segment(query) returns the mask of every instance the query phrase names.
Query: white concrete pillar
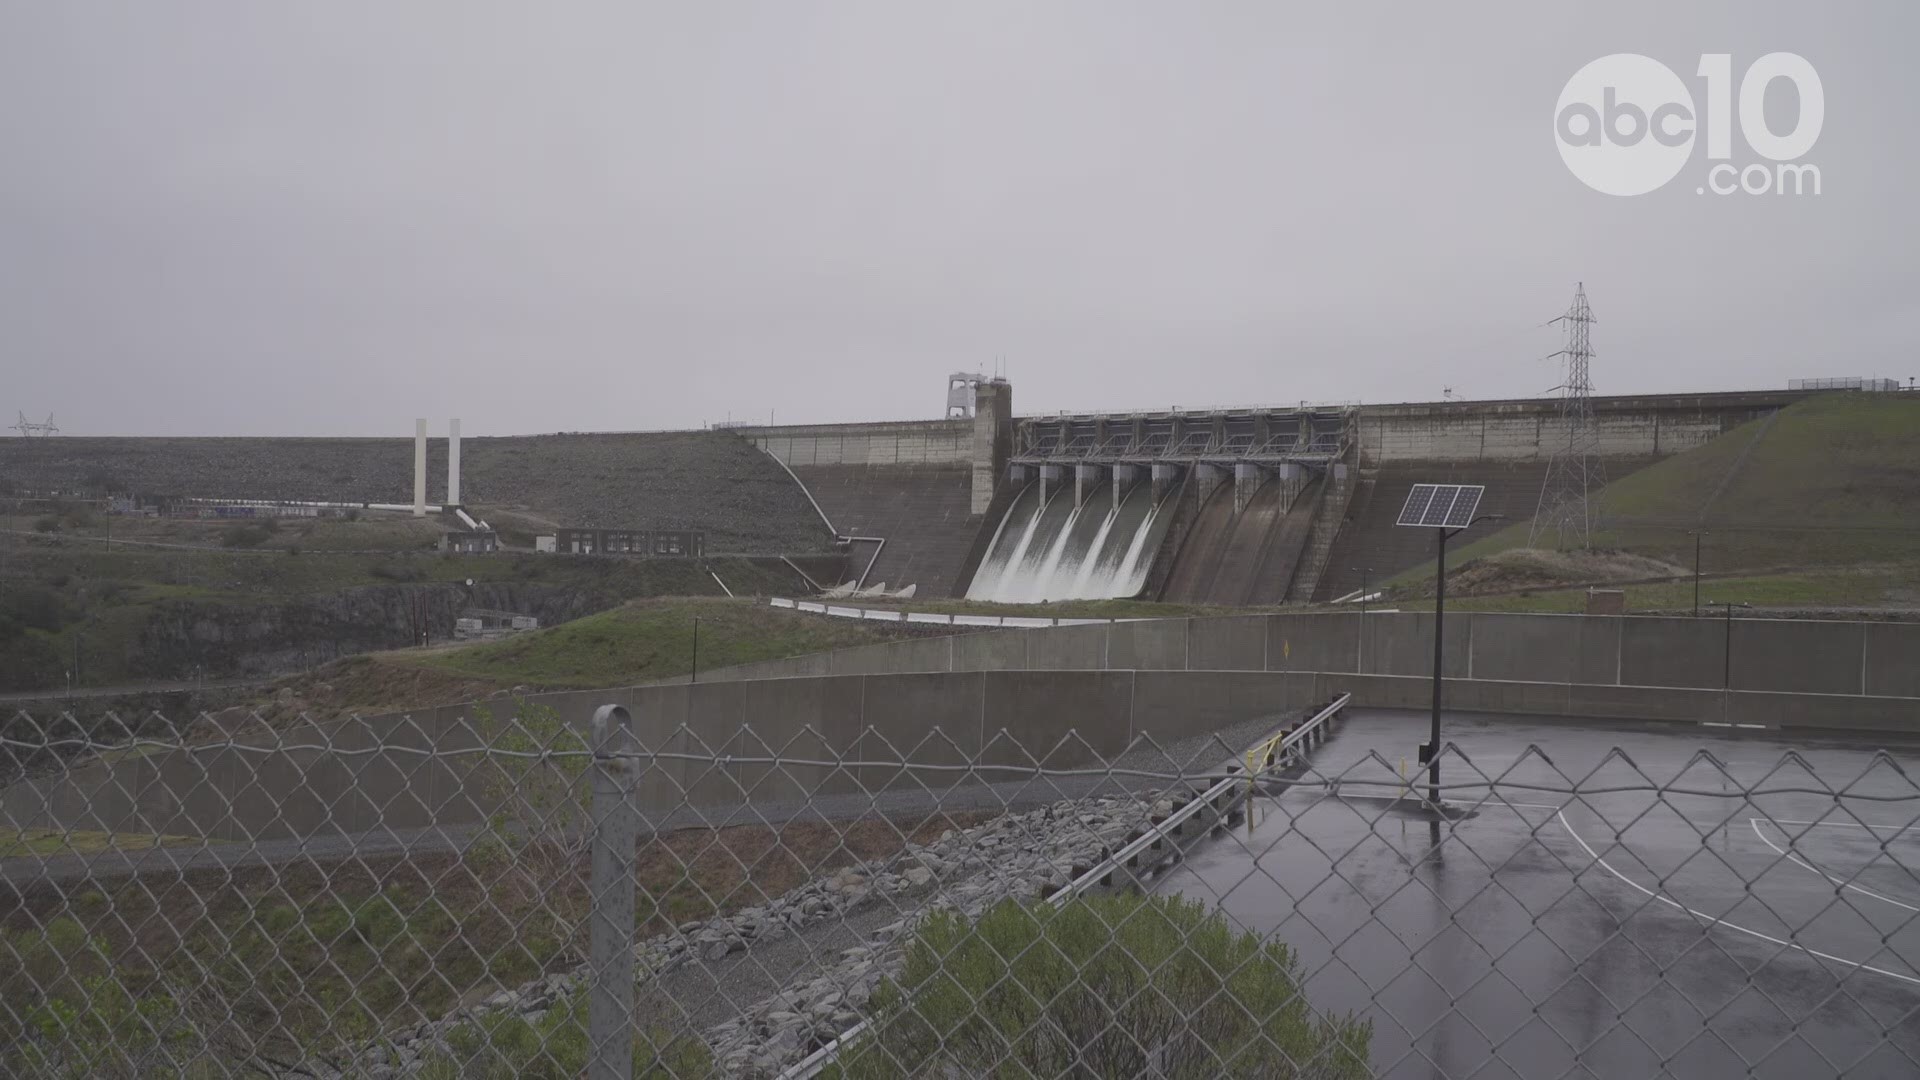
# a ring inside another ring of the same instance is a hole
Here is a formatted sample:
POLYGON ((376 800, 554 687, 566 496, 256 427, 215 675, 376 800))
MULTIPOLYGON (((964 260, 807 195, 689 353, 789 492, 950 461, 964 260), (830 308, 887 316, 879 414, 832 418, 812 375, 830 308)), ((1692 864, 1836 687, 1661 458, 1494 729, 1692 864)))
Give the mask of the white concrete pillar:
POLYGON ((416 421, 414 475, 414 503, 413 514, 417 517, 425 517, 427 465, 427 419, 419 417, 416 421))
POLYGON ((1266 471, 1259 465, 1240 461, 1233 466, 1234 496, 1235 514, 1243 512, 1253 496, 1267 478, 1266 471))
POLYGON ((1041 465, 1039 469, 1040 491, 1040 502, 1043 507, 1053 493, 1057 492, 1065 479, 1065 467, 1058 465, 1041 465))
POLYGON ((449 422, 448 476, 446 502, 450 506, 461 506, 460 483, 461 451, 461 420, 453 417, 449 422))
POLYGON ((1103 467, 1099 465, 1075 464, 1075 507, 1082 506, 1092 491, 1096 489, 1103 477, 1103 467))
POLYGON ((1151 466, 1152 497, 1156 504, 1170 491, 1183 481, 1184 475, 1183 466, 1171 463, 1156 463, 1151 466))

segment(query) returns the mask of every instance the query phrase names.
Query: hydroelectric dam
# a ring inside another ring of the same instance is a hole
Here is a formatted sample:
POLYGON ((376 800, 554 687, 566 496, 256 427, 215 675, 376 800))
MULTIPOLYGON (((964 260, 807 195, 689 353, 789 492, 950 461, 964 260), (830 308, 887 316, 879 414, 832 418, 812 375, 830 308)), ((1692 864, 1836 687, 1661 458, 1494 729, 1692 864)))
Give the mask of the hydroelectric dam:
MULTIPOLYGON (((818 425, 740 425, 690 432, 562 433, 465 439, 461 498, 481 516, 509 523, 502 542, 530 551, 533 532, 554 527, 695 531, 705 536, 704 555, 742 557, 793 591, 851 583, 932 599, 959 597, 1013 603, 1128 597, 1196 604, 1255 606, 1334 600, 1432 558, 1431 536, 1392 524, 1411 484, 1422 481, 1484 484, 1483 510, 1516 522, 1531 518, 1552 452, 1567 439, 1554 399, 1238 407, 1017 415, 1008 382, 970 377, 950 418, 818 425)), ((143 497, 405 503, 417 445, 408 438, 62 437, 0 440, 0 489, 26 493, 85 491, 110 474, 113 489, 143 497)), ((1614 481, 1799 401, 1809 392, 1786 390, 1593 398, 1603 472, 1614 481)), ((436 441, 429 474, 441 475, 448 448, 436 441)), ((1501 526, 1485 523, 1469 531, 1461 545, 1501 526)), ((431 488, 425 498, 438 503, 451 491, 431 488)))
MULTIPOLYGON (((1327 600, 1361 588, 1354 566, 1381 580, 1432 556, 1424 536, 1393 528, 1393 515, 1413 482, 1429 481, 1486 484, 1485 510, 1511 521, 1530 518, 1554 447, 1565 443, 1565 429, 1552 399, 1429 402, 1391 405, 1301 405, 1016 416, 1006 381, 985 379, 974 385, 971 417, 864 424, 746 426, 730 429, 779 461, 803 488, 847 559, 846 578, 862 587, 1008 603, 1128 597, 1233 607, 1327 600)), ((1615 479, 1798 401, 1803 391, 1746 391, 1594 398, 1602 460, 1615 479)), ((1468 531, 1463 544, 1503 526, 1488 522, 1468 531)))

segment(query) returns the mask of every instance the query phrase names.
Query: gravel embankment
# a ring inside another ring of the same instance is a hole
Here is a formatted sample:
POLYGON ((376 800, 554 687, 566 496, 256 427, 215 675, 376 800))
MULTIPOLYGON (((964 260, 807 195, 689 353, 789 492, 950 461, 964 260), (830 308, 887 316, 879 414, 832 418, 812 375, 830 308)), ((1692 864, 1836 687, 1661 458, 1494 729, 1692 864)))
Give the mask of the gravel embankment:
MULTIPOLYGON (((854 1025, 881 981, 899 974, 913 929, 932 912, 951 909, 971 918, 1002 899, 1040 897, 1067 884, 1076 866, 1092 865, 1171 808, 1161 792, 1194 786, 1162 776, 1130 776, 1126 773, 1212 773, 1283 721, 1278 716, 1250 720, 1226 730, 1120 756, 1106 775, 1055 777, 886 800, 892 817, 911 804, 947 812, 991 806, 1018 807, 975 827, 948 831, 931 844, 909 844, 898 855, 851 866, 732 915, 686 923, 637 947, 642 986, 637 1005, 642 1026, 705 1040, 722 1075, 761 1078, 774 1076, 854 1025)), ((450 1030, 505 1009, 534 1021, 585 984, 584 967, 494 994, 480 1006, 395 1036, 371 1058, 345 1064, 347 1075, 412 1076, 427 1057, 446 1049, 450 1030)), ((852 809, 823 801, 801 811, 828 818, 852 809)), ((780 807, 755 807, 753 817, 769 821, 795 816, 780 807)))

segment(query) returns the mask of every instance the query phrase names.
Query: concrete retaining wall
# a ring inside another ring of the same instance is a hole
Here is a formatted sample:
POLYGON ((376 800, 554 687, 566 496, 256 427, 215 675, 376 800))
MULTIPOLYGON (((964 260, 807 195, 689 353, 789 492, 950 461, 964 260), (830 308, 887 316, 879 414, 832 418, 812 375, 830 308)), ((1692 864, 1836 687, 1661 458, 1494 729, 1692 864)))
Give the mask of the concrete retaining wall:
POLYGON ((1920 625, 1904 624, 1869 624, 1864 627, 1863 680, 1866 694, 1920 698, 1920 625))
MULTIPOLYGON (((1068 769, 1110 760, 1132 747, 1161 746, 1259 717, 1280 715, 1349 692, 1360 706, 1424 709, 1431 683, 1421 675, 1239 670, 1011 670, 840 675, 654 686, 542 696, 539 701, 582 727, 601 703, 623 703, 634 713, 642 745, 664 756, 647 761, 639 785, 642 807, 654 820, 678 809, 900 790, 933 790, 1014 775, 933 769, 967 763, 1068 769)), ((240 841, 480 823, 513 795, 497 781, 497 766, 476 755, 428 754, 476 747, 482 727, 470 706, 284 732, 282 746, 313 744, 324 749, 275 749, 271 732, 258 733, 263 750, 169 751, 98 762, 65 779, 14 785, 0 796, 0 818, 9 828, 47 827, 195 835, 240 841)), ((1462 678, 1447 683, 1449 710, 1556 717, 1912 732, 1920 727, 1920 699, 1786 691, 1740 691, 1462 678)))
MULTIPOLYGON (((1065 768, 1115 756, 1142 737, 1161 744, 1351 693, 1357 705, 1424 710, 1431 702, 1432 615, 1352 613, 1239 616, 1016 630, 898 641, 705 673, 701 681, 534 695, 531 700, 582 728, 602 703, 632 709, 643 745, 669 755, 651 762, 641 784, 644 806, 655 815, 683 807, 970 783, 963 774, 911 767, 984 763, 1065 768), (738 759, 776 757, 822 761, 906 762, 908 766, 753 764, 738 759)), ((1852 622, 1463 614, 1448 617, 1448 709, 1541 716, 1920 733, 1920 627, 1852 622)), ((513 703, 495 700, 274 732, 237 730, 234 739, 263 748, 160 752, 98 762, 57 783, 15 785, 0 796, 5 824, 198 835, 237 840, 482 822, 509 794, 471 775, 478 757, 426 753, 479 746, 487 709, 502 720, 513 703)))
MULTIPOLYGON (((1809 695, 1825 714, 1813 726, 1887 729, 1890 717, 1907 716, 1905 726, 1920 734, 1920 626, 1830 621, 1639 617, 1457 613, 1446 618, 1446 667, 1450 705, 1493 711, 1553 711, 1650 719, 1701 719, 1708 699, 1727 713, 1725 688, 1741 695, 1809 695), (1522 698, 1453 699, 1471 685, 1527 687, 1522 698), (1560 704, 1534 709, 1542 699, 1560 704)), ((1231 616, 992 631, 888 642, 702 672, 693 701, 757 725, 758 706, 724 706, 723 684, 855 676, 1027 672, 1169 672, 1195 675, 1195 702, 1234 682, 1225 677, 1238 672, 1296 673, 1325 678, 1383 679, 1384 697, 1362 703, 1424 707, 1430 699, 1434 621, 1431 614, 1341 612, 1231 616)), ((579 719, 604 702, 633 705, 655 687, 535 694, 529 699, 579 719)), ((430 730, 471 712, 472 705, 361 720, 381 729, 418 724, 430 730)), ((1799 706, 1760 704, 1765 715, 1798 725, 1799 706)), ((779 714, 779 699, 754 698, 779 714)))
MULTIPOLYGON (((1920 698, 1920 625, 1838 621, 1711 618, 1458 613, 1445 618, 1447 677, 1508 681, 1920 698)), ((1419 612, 1361 614, 1357 611, 1184 618, 983 632, 943 638, 905 640, 703 673, 703 681, 792 675, 967 670, 1074 670, 1313 671, 1429 677, 1433 658, 1433 615, 1419 612)))
MULTIPOLYGON (((645 762, 638 786, 642 810, 656 819, 678 809, 898 790, 923 790, 1018 777, 1018 772, 959 773, 934 767, 960 765, 1073 768, 1113 759, 1144 738, 1162 745, 1305 701, 1313 679, 1255 672, 1229 674, 1082 670, 898 673, 664 685, 539 696, 537 700, 571 725, 586 727, 596 707, 615 702, 632 710, 641 745, 660 755, 645 762), (1137 708, 1137 681, 1149 679, 1137 708)), ((15 784, 0 795, 0 822, 9 828, 57 827, 254 841, 366 831, 480 824, 518 795, 547 796, 541 814, 571 805, 559 773, 535 766, 532 780, 505 781, 501 763, 463 752, 494 738, 474 705, 282 731, 235 732, 236 741, 258 747, 163 751, 101 760, 64 779, 15 784)))

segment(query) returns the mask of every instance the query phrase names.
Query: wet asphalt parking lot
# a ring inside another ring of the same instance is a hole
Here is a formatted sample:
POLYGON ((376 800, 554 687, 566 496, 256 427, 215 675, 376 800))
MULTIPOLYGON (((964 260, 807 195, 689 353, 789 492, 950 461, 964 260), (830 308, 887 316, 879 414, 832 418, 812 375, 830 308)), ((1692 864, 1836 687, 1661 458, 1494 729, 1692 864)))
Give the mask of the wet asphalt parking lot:
POLYGON ((1155 887, 1208 901, 1243 927, 1280 938, 1296 951, 1314 1007, 1373 1019, 1372 1064, 1381 1077, 1920 1077, 1920 744, 1840 736, 1464 715, 1445 718, 1442 799, 1463 814, 1445 823, 1398 795, 1429 724, 1425 713, 1353 709, 1296 783, 1253 798, 1246 819, 1193 851, 1155 887))

